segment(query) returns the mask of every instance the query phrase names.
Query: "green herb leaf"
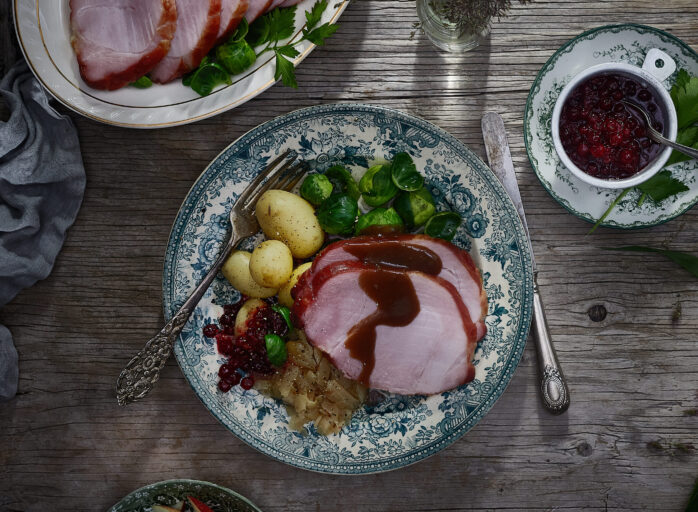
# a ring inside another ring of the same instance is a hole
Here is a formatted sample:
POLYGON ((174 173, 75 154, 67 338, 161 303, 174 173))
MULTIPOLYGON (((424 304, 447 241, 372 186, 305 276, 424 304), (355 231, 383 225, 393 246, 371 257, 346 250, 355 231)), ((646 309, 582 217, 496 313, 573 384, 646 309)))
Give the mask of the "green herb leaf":
POLYGON ((647 194, 652 200, 658 203, 667 198, 690 189, 684 183, 672 176, 670 171, 665 170, 660 172, 648 180, 642 183, 637 186, 642 192, 647 194))
POLYGON ((281 79, 284 85, 296 88, 298 87, 296 82, 294 66, 291 61, 284 57, 282 53, 275 51, 276 59, 275 80, 281 79))
POLYGON ((698 277, 698 257, 693 255, 676 251, 640 246, 623 246, 625 247, 609 248, 603 248, 604 250, 619 251, 639 252, 656 253, 664 255, 688 271, 696 277, 698 277))
POLYGON ((279 41, 291 37, 295 30, 295 17, 296 7, 292 7, 280 9, 275 9, 264 15, 269 21, 269 36, 268 41, 273 42, 279 41))
POLYGON ((142 89, 151 87, 153 84, 152 80, 147 76, 143 76, 138 79, 130 84, 131 86, 142 89))
POLYGON ((284 319, 287 325, 289 330, 293 330, 293 327, 290 316, 290 312, 289 308, 279 304, 275 304, 271 306, 272 310, 276 312, 281 315, 284 319))
MULTIPOLYGON (((698 150, 698 126, 690 126, 680 130, 678 130, 676 142, 693 148, 698 150)), ((689 160, 692 158, 678 151, 674 150, 671 154, 666 166, 672 165, 684 161, 689 160)))
POLYGON ((685 512, 698 512, 698 480, 697 478, 694 484, 693 490, 690 496, 685 512))
POLYGON ((275 334, 266 334, 264 337, 268 360, 275 366, 281 366, 287 361, 287 351, 285 341, 279 336, 275 334))
POLYGON ((325 39, 335 33, 339 27, 339 25, 330 25, 328 22, 311 31, 305 30, 303 32, 304 38, 308 40, 314 44, 320 46, 324 45, 325 39))
POLYGON ((300 54, 301 53, 297 50, 291 45, 286 45, 275 48, 275 51, 287 57, 294 58, 300 54))
POLYGON ((252 47, 260 46, 266 43, 270 42, 270 34, 271 28, 269 16, 265 15, 260 17, 251 24, 248 29, 248 33, 246 34, 245 38, 252 47))
POLYGON ((698 77, 690 77, 686 71, 682 69, 679 72, 675 83, 671 90, 671 97, 675 104, 677 112, 678 128, 681 129, 698 122, 698 77))
POLYGON ((305 15, 306 19, 306 29, 311 30, 318 24, 321 19, 322 15, 326 9, 328 5, 327 0, 323 0, 316 2, 310 11, 306 11, 305 15))

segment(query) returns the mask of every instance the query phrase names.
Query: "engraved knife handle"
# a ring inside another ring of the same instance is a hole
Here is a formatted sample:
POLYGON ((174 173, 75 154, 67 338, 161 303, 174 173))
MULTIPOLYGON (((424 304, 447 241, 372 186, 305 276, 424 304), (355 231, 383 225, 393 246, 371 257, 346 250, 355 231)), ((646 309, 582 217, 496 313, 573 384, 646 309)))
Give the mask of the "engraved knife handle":
POLYGON ((538 357, 541 395, 545 409, 554 414, 560 414, 566 411, 570 404, 569 390, 551 341, 542 301, 540 295, 537 280, 537 272, 534 272, 534 300, 533 304, 534 314, 533 325, 538 357))

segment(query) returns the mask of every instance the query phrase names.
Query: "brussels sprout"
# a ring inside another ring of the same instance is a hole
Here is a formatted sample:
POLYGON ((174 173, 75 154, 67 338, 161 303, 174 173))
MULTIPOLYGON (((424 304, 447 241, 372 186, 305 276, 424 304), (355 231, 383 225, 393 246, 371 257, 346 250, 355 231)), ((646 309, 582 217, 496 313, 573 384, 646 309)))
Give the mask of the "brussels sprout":
POLYGON ((306 177, 303 182, 300 189, 300 193, 302 197, 315 206, 318 206, 332 194, 333 186, 329 179, 325 175, 319 174, 313 174, 306 177))
POLYGON ((210 94, 215 87, 221 84, 232 84, 228 71, 222 68, 220 64, 213 62, 207 62, 206 64, 202 64, 192 76, 189 85, 193 90, 202 96, 210 94))
POLYGON ((325 176, 330 180, 333 186, 333 194, 339 194, 346 193, 355 200, 358 200, 361 195, 355 180, 349 171, 341 165, 336 165, 331 167, 325 172, 325 176))
POLYGON ((394 201, 393 206, 405 223, 408 229, 412 229, 425 224, 430 217, 435 213, 434 201, 429 191, 424 186, 420 189, 412 192, 401 192, 394 201))
POLYGON ((147 76, 144 75, 135 81, 130 84, 131 86, 142 89, 151 87, 153 84, 152 80, 147 76))
POLYGON ((357 201, 348 194, 336 194, 331 196, 322 203, 317 210, 316 214, 319 222, 324 231, 331 234, 346 234, 352 232, 358 213, 358 206, 357 201))
POLYGON ((236 41, 231 41, 219 46, 216 50, 216 58, 220 64, 224 67, 226 71, 233 75, 241 73, 251 67, 256 62, 256 53, 248 43, 243 39, 236 41))
POLYGON ((359 182, 359 189, 367 205, 374 207, 382 205, 391 199, 397 194, 398 190, 393 183, 391 177, 391 169, 389 165, 377 165, 368 169, 359 182))
POLYGON ((404 232, 404 223, 394 208, 377 208, 360 216, 357 222, 355 230, 355 235, 359 235, 367 232, 373 234, 391 232, 404 232))
POLYGON ((391 164, 391 170, 392 180, 396 187, 402 190, 411 192, 419 190, 424 185, 424 178, 417 170, 415 165, 410 155, 403 152, 395 155, 391 164))
POLYGON ((266 334, 264 338, 267 353, 267 357, 274 366, 281 366, 287 361, 287 351, 285 341, 279 336, 275 334, 266 334))
POLYGON ((428 220, 425 226, 425 234, 433 237, 440 238, 450 241, 455 235, 463 219, 456 212, 442 212, 434 215, 428 220))

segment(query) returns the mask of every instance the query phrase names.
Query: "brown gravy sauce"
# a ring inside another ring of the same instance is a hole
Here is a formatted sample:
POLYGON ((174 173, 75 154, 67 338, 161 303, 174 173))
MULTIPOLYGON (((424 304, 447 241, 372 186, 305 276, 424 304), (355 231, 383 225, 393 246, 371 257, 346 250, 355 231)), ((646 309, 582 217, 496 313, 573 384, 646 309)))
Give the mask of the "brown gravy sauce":
POLYGON ((380 242, 359 242, 346 244, 344 250, 356 257, 365 264, 396 269, 413 270, 420 271, 432 275, 438 275, 442 269, 442 263, 440 257, 433 251, 425 247, 396 241, 385 240, 380 242))
POLYGON ((376 268, 364 270, 359 276, 359 286, 377 304, 377 310, 350 329, 345 344, 351 356, 362 363, 362 371, 357 380, 368 387, 375 363, 376 328, 380 325, 399 327, 409 325, 420 312, 420 304, 410 276, 400 270, 415 270, 437 276, 442 268, 442 262, 437 254, 426 248, 399 242, 383 241, 364 243, 347 243, 345 250, 366 264, 376 266, 376 268))
POLYGON ((382 269, 364 270, 359 277, 359 284, 362 289, 378 306, 377 310, 354 326, 349 332, 344 344, 352 357, 360 361, 363 366, 362 371, 357 380, 364 385, 369 386, 369 380, 375 364, 376 329, 378 325, 403 326, 410 324, 418 314, 420 310, 420 303, 410 277, 405 273, 382 269))

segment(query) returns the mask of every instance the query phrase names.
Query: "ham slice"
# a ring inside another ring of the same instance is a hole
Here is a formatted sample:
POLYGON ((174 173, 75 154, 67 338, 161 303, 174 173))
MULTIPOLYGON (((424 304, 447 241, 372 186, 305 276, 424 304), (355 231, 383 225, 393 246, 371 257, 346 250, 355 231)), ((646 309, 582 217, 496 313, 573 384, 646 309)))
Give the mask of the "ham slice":
POLYGON ((197 67, 205 55, 212 49, 218 38, 221 14, 221 0, 176 0, 176 6, 178 14, 177 27, 168 54, 151 70, 150 75, 154 82, 166 83, 179 77, 197 67))
POLYGON ((294 306, 294 314, 302 326, 309 341, 327 355, 338 369, 351 379, 362 380, 366 364, 355 357, 345 343, 356 327, 377 313, 378 305, 362 287, 362 275, 378 272, 388 274, 388 279, 407 279, 413 288, 419 304, 417 315, 406 325, 375 325, 375 345, 372 350, 373 362, 366 384, 374 388, 402 394, 434 394, 456 387, 473 379, 475 371, 471 361, 476 346, 475 329, 467 310, 454 286, 442 278, 417 271, 385 270, 354 261, 334 263, 313 276, 308 272, 302 277, 294 306))
POLYGON ((274 8, 278 7, 286 1, 288 0, 272 0, 271 4, 268 6, 265 12, 268 12, 274 9, 274 8))
POLYGON ((348 252, 349 246, 380 243, 387 244, 396 243, 414 245, 426 248, 436 253, 441 260, 442 268, 438 276, 454 285, 466 306, 469 312, 471 320, 476 326, 478 340, 484 337, 486 330, 485 318, 487 314, 487 299, 480 274, 469 253, 444 240, 422 235, 404 234, 406 235, 366 236, 353 238, 336 242, 328 246, 315 258, 311 271, 315 274, 319 273, 326 267, 340 261, 359 261, 358 257, 348 252))
POLYGON ((299 4, 302 0, 284 0, 279 6, 283 8, 288 7, 299 4))
POLYGON ((248 0, 221 0, 221 17, 217 43, 223 43, 235 30, 243 18, 248 8, 249 3, 248 0))
POLYGON ((259 17, 265 13, 271 4, 272 4, 273 0, 249 0, 249 5, 245 17, 250 24, 259 17))
POLYGON ((88 85, 96 89, 115 90, 135 81, 150 71, 168 54, 177 24, 177 11, 174 0, 70 0, 70 17, 72 33, 71 42, 77 56, 81 76, 88 85))

